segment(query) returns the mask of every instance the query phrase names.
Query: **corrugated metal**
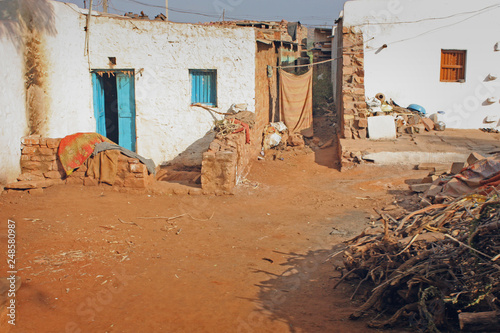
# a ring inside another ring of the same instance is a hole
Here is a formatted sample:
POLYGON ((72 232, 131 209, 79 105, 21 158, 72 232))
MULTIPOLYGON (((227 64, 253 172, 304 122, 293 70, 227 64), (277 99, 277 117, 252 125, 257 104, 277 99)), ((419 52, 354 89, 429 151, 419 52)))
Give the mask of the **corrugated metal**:
POLYGON ((192 87, 192 104, 199 103, 212 106, 217 106, 217 70, 190 70, 191 81, 192 87))

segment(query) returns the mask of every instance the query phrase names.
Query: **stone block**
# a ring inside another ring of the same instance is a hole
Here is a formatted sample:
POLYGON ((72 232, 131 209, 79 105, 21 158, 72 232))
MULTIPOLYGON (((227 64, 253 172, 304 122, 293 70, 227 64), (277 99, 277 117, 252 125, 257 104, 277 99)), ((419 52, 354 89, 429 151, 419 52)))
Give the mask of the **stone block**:
POLYGON ((47 147, 47 138, 40 138, 39 145, 40 143, 40 147, 47 147))
POLYGON ((471 165, 475 163, 480 160, 484 159, 486 158, 482 155, 476 152, 474 152, 470 154, 467 160, 468 165, 471 165))
POLYGON ((128 158, 128 163, 132 165, 133 164, 140 164, 141 162, 140 163, 139 159, 133 158, 128 158))
POLYGON ((23 148, 22 153, 24 155, 34 155, 38 153, 38 149, 40 148, 36 148, 31 146, 27 146, 23 148))
POLYGON ((365 94, 365 89, 363 88, 354 88, 353 92, 354 94, 364 96, 365 94))
POLYGON ((431 119, 427 118, 421 118, 421 120, 424 126, 426 131, 430 131, 434 130, 434 123, 431 119))
POLYGON ((454 174, 458 174, 466 167, 466 163, 464 162, 456 162, 452 164, 451 170, 451 174, 456 175, 454 174))
POLYGON ((345 67, 344 67, 342 72, 344 76, 345 75, 350 75, 354 74, 355 71, 353 67, 349 66, 345 67))
POLYGON ((430 183, 426 183, 422 184, 416 184, 410 185, 410 190, 417 193, 423 193, 430 189, 430 187, 433 185, 430 183))
POLYGON ((40 136, 28 136, 21 138, 22 145, 23 144, 27 146, 34 145, 39 145, 40 143, 40 136))
POLYGON ((413 126, 419 124, 421 120, 421 117, 418 115, 408 115, 408 119, 407 121, 408 125, 413 126))
POLYGON ((36 155, 27 155, 25 156, 29 156, 29 160, 37 162, 41 162, 42 160, 42 156, 36 155))
POLYGON ((55 139, 47 138, 47 140, 46 144, 48 148, 58 148, 60 143, 61 139, 55 139))
POLYGON ((41 161, 55 161, 57 158, 55 154, 47 156, 41 156, 41 161))
POLYGON ((16 179, 21 182, 26 181, 38 181, 45 180, 45 178, 43 175, 30 173, 23 173, 16 179))
POLYGON ((146 183, 145 178, 137 178, 132 175, 128 175, 124 180, 124 187, 131 188, 146 188, 146 183))
POLYGON ((62 179, 64 175, 62 174, 64 173, 57 171, 53 170, 44 173, 44 177, 50 179, 62 179))
POLYGON ((368 133, 367 134, 367 129, 365 128, 361 128, 363 129, 358 129, 358 135, 360 139, 367 139, 368 133))
POLYGON ((39 154, 44 156, 48 156, 55 155, 55 150, 51 148, 44 147, 40 147, 39 150, 39 154))
POLYGON ((50 171, 49 169, 45 170, 41 170, 41 162, 33 161, 21 161, 20 164, 23 171, 23 174, 26 170, 33 171, 41 171, 43 172, 50 171))
POLYGON ((433 198, 441 192, 443 187, 438 185, 431 185, 430 187, 424 194, 425 197, 431 197, 433 198))
POLYGON ((432 175, 428 176, 422 179, 421 184, 430 184, 434 183, 438 178, 439 180, 439 177, 435 175, 432 175))
POLYGON ((363 129, 363 128, 367 128, 368 126, 368 121, 365 117, 365 119, 359 119, 357 120, 357 124, 358 128, 363 129))
POLYGON ((130 164, 130 171, 133 173, 142 173, 147 172, 147 170, 146 165, 145 165, 141 163, 136 164, 134 163, 135 164, 130 164))
POLYGON ((350 66, 352 61, 350 55, 343 55, 343 66, 350 66))
POLYGON ((60 184, 63 182, 60 180, 50 179, 45 180, 22 181, 6 185, 5 188, 8 189, 24 190, 29 189, 41 188, 45 188, 60 184))

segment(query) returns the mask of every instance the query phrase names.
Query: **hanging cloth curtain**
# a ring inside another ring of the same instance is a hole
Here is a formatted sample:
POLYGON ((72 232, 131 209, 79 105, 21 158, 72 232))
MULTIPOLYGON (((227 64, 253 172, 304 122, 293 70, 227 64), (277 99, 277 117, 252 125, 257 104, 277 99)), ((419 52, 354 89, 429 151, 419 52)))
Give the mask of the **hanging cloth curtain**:
POLYGON ((290 133, 297 133, 303 130, 311 128, 313 119, 312 112, 313 99, 312 96, 312 79, 313 70, 309 69, 307 73, 299 76, 285 72, 284 70, 280 70, 280 108, 281 118, 289 129, 290 133))

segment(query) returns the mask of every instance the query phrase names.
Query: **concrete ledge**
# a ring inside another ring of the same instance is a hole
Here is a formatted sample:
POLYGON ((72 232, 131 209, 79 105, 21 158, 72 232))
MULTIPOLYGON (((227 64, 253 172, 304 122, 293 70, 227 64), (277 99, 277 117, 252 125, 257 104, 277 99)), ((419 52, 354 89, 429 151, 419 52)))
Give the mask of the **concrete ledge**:
POLYGON ((469 154, 457 153, 427 152, 378 152, 376 153, 371 153, 363 156, 364 160, 373 162, 377 164, 386 165, 400 164, 403 165, 415 165, 423 163, 444 163, 463 162, 467 161, 469 154))

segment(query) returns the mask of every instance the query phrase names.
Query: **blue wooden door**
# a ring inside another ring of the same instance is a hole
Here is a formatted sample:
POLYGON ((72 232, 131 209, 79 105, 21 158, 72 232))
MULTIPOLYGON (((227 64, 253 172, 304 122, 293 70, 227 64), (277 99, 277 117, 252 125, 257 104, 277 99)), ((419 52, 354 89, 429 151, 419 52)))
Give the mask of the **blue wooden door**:
POLYGON ((136 124, 135 120, 136 116, 135 111, 135 87, 134 74, 131 72, 126 73, 122 72, 116 72, 117 88, 118 112, 119 136, 119 145, 132 151, 136 152, 136 124))
POLYGON ((96 121, 96 132, 106 137, 106 124, 105 109, 104 90, 102 85, 102 81, 97 73, 92 73, 93 93, 93 99, 94 113, 96 121))

